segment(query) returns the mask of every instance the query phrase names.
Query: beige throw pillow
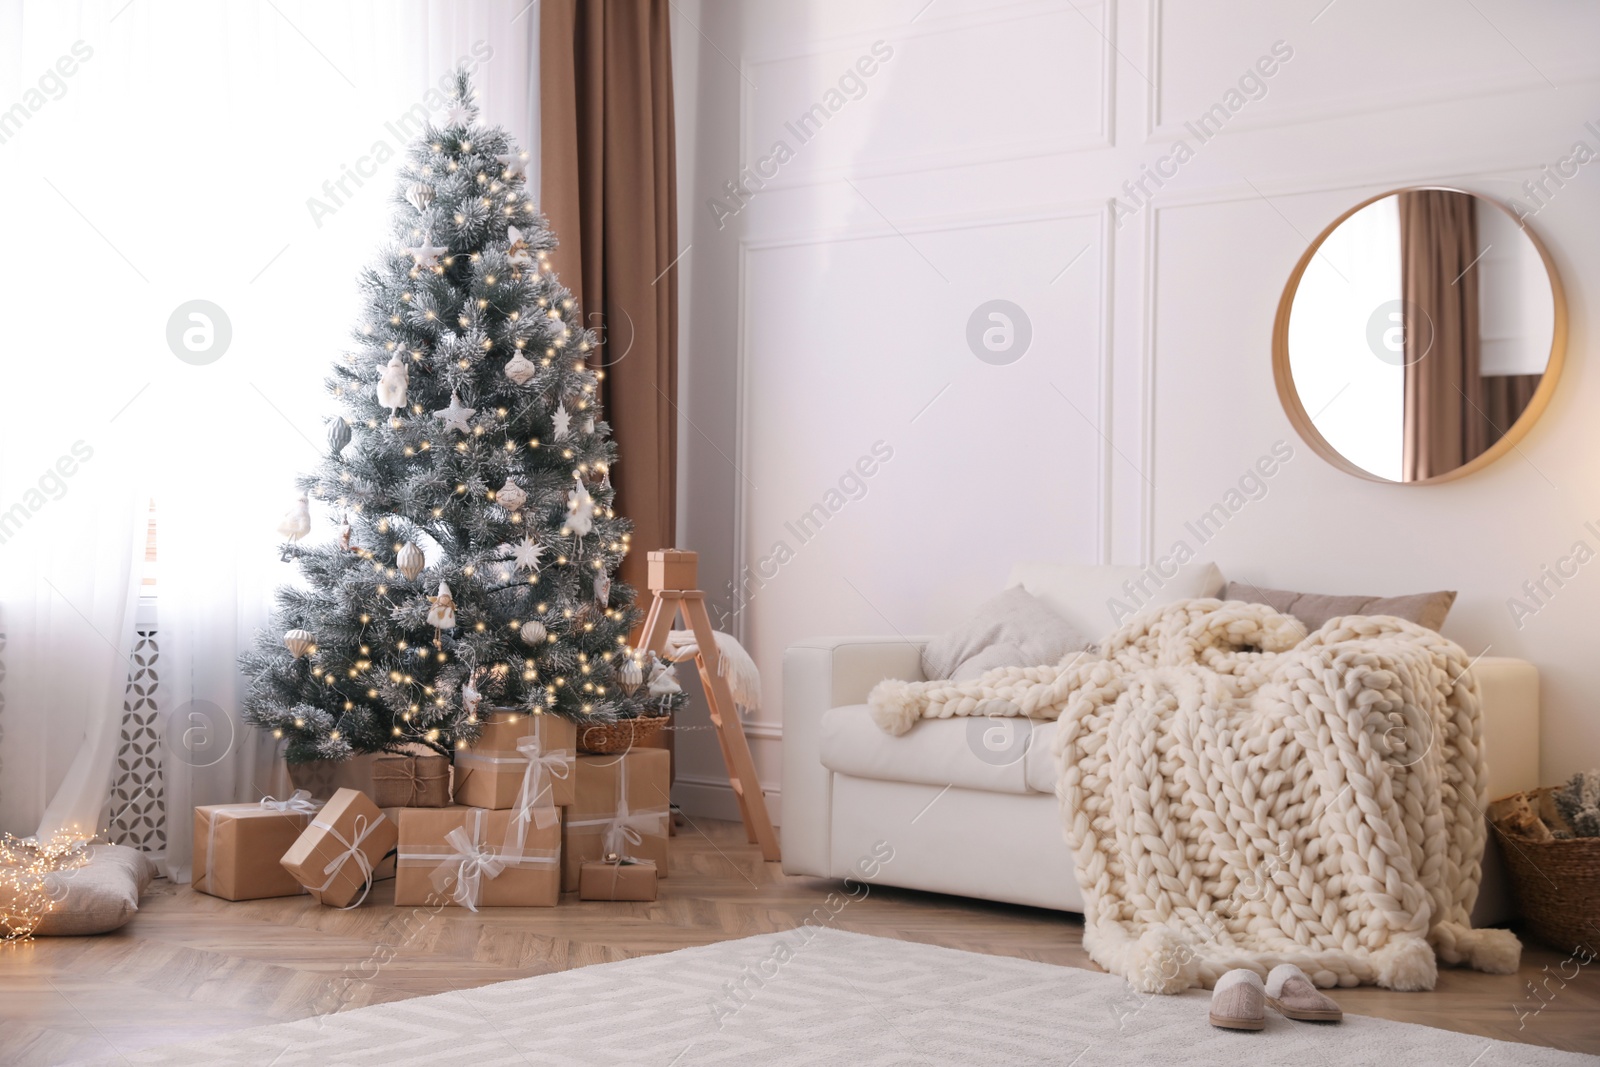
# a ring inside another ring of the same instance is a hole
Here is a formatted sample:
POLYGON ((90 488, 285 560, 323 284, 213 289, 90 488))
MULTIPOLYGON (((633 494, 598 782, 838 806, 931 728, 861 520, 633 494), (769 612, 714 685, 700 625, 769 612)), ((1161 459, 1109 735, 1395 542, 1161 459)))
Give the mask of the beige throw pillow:
POLYGON ((1090 643, 1058 614, 1020 586, 1013 586, 980 606, 972 619, 957 629, 932 640, 923 651, 923 666, 925 678, 968 681, 996 667, 1033 666, 1056 663, 1068 653, 1085 649, 1090 643))
POLYGON ((1456 591, 1443 591, 1384 598, 1371 596, 1314 594, 1262 588, 1247 583, 1229 582, 1223 599, 1265 604, 1282 613, 1293 616, 1313 632, 1330 619, 1348 615, 1392 615, 1437 631, 1441 629, 1457 595, 1456 591))
POLYGON ((150 861, 140 850, 120 845, 99 844, 91 846, 89 860, 85 865, 46 876, 47 882, 60 897, 52 910, 43 917, 33 933, 38 936, 73 936, 103 933, 118 929, 129 921, 137 911, 141 896, 151 880, 150 861))

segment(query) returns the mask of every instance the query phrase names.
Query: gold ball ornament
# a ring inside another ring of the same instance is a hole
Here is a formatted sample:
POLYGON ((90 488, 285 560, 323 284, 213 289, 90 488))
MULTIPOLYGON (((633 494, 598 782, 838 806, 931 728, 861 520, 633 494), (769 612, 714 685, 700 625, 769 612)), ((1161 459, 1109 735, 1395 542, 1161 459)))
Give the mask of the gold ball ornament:
POLYGON ((622 665, 618 672, 618 680, 625 693, 630 695, 642 685, 644 680, 642 667, 636 658, 630 657, 622 665))

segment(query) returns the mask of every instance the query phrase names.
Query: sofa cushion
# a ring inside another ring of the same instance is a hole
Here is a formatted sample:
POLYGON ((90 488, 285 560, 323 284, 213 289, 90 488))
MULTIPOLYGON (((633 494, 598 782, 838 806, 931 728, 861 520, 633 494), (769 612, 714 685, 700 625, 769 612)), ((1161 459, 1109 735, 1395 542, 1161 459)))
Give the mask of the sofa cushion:
POLYGON ((1060 723, 1052 720, 1036 722, 1030 744, 1023 760, 1025 783, 1031 791, 1054 795, 1058 778, 1057 762, 1053 750, 1053 740, 1060 723))
POLYGON ((866 705, 836 707, 824 713, 821 723, 821 763, 831 771, 867 779, 955 787, 999 793, 1026 794, 1030 792, 1024 773, 1024 754, 1033 742, 1029 741, 1038 724, 1029 719, 972 717, 922 720, 904 735, 891 736, 874 723, 866 705))
POLYGON ((967 681, 998 667, 1021 667, 1054 664, 1068 653, 1083 650, 1090 643, 1063 618, 1022 587, 1013 586, 981 605, 971 618, 959 627, 930 641, 922 653, 925 678, 967 681))
POLYGON ((1022 586, 1089 639, 1098 642, 1136 614, 1156 606, 1184 599, 1218 597, 1224 589, 1224 578, 1214 563, 1191 562, 1181 566, 1166 557, 1147 567, 1037 563, 1019 563, 1013 568, 1008 584, 1022 586))
POLYGON ((1281 613, 1291 615, 1313 632, 1329 620, 1348 615, 1386 615, 1398 617, 1436 631, 1441 629, 1457 595, 1455 591, 1439 591, 1383 598, 1370 596, 1317 594, 1261 588, 1248 583, 1229 582, 1224 599, 1264 604, 1281 613))

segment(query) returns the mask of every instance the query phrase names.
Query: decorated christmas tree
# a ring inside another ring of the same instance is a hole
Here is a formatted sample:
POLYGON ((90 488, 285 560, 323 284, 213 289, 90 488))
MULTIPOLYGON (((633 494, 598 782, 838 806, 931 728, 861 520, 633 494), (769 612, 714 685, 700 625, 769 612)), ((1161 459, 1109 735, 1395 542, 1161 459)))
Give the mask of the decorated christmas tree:
POLYGON ((480 125, 466 74, 458 74, 452 110, 410 147, 398 181, 393 241, 363 275, 366 312, 326 384, 344 410, 329 421, 327 456, 315 472, 299 477, 300 498, 283 520, 283 559, 297 563, 305 581, 280 588, 274 624, 240 660, 252 683, 244 718, 284 740, 290 762, 428 747, 446 753, 476 736, 479 713, 496 706, 598 722, 661 713, 682 697, 650 694, 651 667, 627 642, 638 615, 632 589, 611 579, 630 546, 631 526, 614 512, 610 470, 617 453, 597 404, 604 371, 589 367, 595 340, 547 261, 556 241, 526 190, 526 158, 502 130, 480 125), (304 539, 320 520, 334 524, 333 537, 304 539))

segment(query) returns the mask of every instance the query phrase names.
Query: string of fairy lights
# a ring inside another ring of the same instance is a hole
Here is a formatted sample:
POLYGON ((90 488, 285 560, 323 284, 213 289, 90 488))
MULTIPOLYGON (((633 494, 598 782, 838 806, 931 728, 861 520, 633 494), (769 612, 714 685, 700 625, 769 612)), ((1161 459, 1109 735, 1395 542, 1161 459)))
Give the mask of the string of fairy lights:
POLYGON ((46 916, 65 899, 69 874, 88 863, 92 838, 62 830, 45 841, 19 838, 9 833, 0 835, 0 944, 10 945, 30 941, 46 916))

